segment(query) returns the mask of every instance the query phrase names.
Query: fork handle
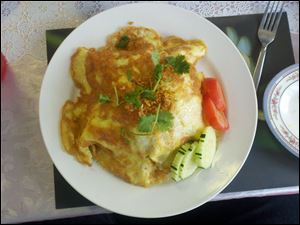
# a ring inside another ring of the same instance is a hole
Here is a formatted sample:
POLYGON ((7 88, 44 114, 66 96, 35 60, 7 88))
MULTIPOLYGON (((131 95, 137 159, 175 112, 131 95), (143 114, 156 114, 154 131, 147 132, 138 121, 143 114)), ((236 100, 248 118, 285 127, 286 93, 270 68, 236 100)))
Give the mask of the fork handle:
POLYGON ((260 51, 256 66, 253 74, 253 79, 256 91, 258 88, 259 84, 263 68, 266 52, 267 46, 262 46, 260 51))

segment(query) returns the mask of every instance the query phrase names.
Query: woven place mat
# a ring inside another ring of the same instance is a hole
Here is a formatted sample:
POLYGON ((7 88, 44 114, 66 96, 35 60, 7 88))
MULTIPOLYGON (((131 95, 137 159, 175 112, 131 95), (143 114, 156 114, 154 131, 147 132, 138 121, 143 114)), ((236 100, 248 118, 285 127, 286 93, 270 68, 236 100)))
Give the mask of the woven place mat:
MULTIPOLYGON (((299 163, 298 159, 285 150, 283 146, 279 143, 271 133, 265 121, 259 119, 255 140, 250 154, 242 169, 233 181, 222 193, 240 192, 296 186, 299 186, 299 163)), ((258 92, 258 102, 261 115, 263 93, 270 80, 281 70, 294 63, 294 59, 287 17, 285 12, 282 17, 275 41, 270 46, 268 49, 260 85, 258 92)), ((258 14, 256 15, 250 15, 210 18, 208 19, 225 32, 229 30, 235 30, 237 41, 245 38, 250 41, 250 50, 242 46, 238 46, 247 55, 252 70, 259 53, 260 45, 257 35, 257 31, 262 15, 258 14)), ((94 204, 83 197, 71 187, 54 167, 55 196, 57 209, 86 206, 94 204)), ((59 30, 50 30, 46 32, 47 42, 47 55, 49 61, 60 44, 68 35, 73 29, 61 29, 59 30)))

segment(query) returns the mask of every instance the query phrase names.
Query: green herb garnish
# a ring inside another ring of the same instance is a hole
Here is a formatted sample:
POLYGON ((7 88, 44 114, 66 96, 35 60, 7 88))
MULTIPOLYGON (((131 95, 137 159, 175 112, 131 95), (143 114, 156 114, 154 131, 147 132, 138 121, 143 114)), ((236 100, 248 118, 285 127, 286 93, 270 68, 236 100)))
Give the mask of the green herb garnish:
POLYGON ((156 112, 155 117, 155 121, 154 119, 153 125, 151 131, 152 134, 153 132, 155 127, 158 121, 160 110, 161 105, 159 103, 159 105, 156 112))
POLYGON ((110 102, 110 100, 109 96, 100 94, 98 98, 98 101, 103 104, 106 103, 110 102))
POLYGON ((155 120, 155 115, 146 115, 148 116, 144 116, 140 118, 138 126, 138 131, 147 133, 151 132, 153 125, 153 124, 155 120))
POLYGON ((170 112, 164 111, 160 111, 160 104, 157 109, 157 111, 155 115, 153 114, 147 115, 140 118, 138 126, 138 131, 145 133, 143 134, 148 134, 153 132, 156 125, 160 131, 166 131, 170 129, 173 125, 173 121, 174 117, 173 116, 170 112))
POLYGON ((140 108, 142 104, 140 100, 140 97, 151 100, 155 100, 155 92, 153 90, 145 89, 141 87, 137 87, 137 89, 135 91, 129 92, 125 94, 124 98, 127 103, 132 104, 137 108, 140 108))
POLYGON ((144 92, 141 93, 141 97, 151 100, 155 100, 156 96, 155 98, 155 94, 153 90, 150 90, 146 89, 142 91, 144 92))
POLYGON ((155 92, 158 87, 159 84, 162 78, 162 72, 164 68, 164 66, 160 64, 158 64, 155 66, 154 73, 154 78, 156 82, 155 87, 154 85, 153 91, 155 92))
POLYGON ((186 60, 184 55, 179 55, 175 57, 173 56, 166 57, 166 63, 167 65, 171 65, 174 69, 175 72, 180 75, 185 73, 189 73, 190 66, 188 62, 186 60))
POLYGON ((173 125, 173 121, 174 117, 173 117, 172 113, 171 113, 167 111, 160 111, 158 117, 157 125, 160 131, 166 131, 170 129, 173 125))
POLYGON ((158 64, 155 66, 154 73, 154 77, 157 82, 162 78, 162 72, 164 67, 162 66, 164 65, 158 64))
POLYGON ((153 114, 147 115, 140 118, 138 126, 138 130, 139 132, 148 133, 152 133, 156 124, 158 120, 158 117, 160 109, 160 104, 157 109, 157 111, 155 115, 153 114))
POLYGON ((116 45, 117 48, 121 49, 125 49, 127 46, 129 42, 129 37, 125 35, 123 36, 121 36, 121 37, 116 45))
POLYGON ((141 91, 139 90, 134 90, 136 91, 129 92, 125 94, 124 98, 127 103, 132 104, 137 108, 140 108, 142 104, 139 98, 139 96, 141 93, 141 91))
POLYGON ((155 66, 158 64, 159 64, 160 60, 160 56, 158 51, 155 51, 151 53, 151 57, 152 61, 155 66))
POLYGON ((116 106, 119 106, 119 99, 117 90, 115 85, 113 85, 115 95, 116 101, 116 106))

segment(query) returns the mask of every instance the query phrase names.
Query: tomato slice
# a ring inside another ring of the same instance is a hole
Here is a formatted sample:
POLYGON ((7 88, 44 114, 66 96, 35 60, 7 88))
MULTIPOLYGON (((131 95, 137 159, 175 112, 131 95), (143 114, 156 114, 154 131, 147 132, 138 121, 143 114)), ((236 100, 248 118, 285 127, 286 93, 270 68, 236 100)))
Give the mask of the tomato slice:
POLYGON ((7 62, 5 57, 2 53, 1 51, 1 79, 2 81, 5 77, 6 72, 7 68, 7 62))
POLYGON ((225 131, 229 129, 229 124, 227 119, 223 111, 219 111, 212 100, 208 95, 204 95, 203 98, 203 112, 204 120, 210 125, 217 130, 221 131, 225 131))
POLYGON ((218 110, 224 112, 226 111, 226 104, 223 92, 221 86, 219 82, 216 78, 205 78, 202 85, 202 91, 203 95, 205 95, 209 96, 215 105, 218 110))

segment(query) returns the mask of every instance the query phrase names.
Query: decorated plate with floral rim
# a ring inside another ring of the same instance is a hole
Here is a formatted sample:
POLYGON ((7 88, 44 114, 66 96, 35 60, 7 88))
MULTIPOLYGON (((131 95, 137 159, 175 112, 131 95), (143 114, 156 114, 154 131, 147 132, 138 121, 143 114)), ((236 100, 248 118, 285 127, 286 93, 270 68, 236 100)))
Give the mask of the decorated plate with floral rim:
POLYGON ((267 122, 270 129, 274 135, 280 142, 284 147, 296 156, 299 157, 299 66, 297 63, 296 65, 292 65, 278 73, 272 80, 268 85, 264 94, 264 102, 263 104, 265 117, 267 122))

